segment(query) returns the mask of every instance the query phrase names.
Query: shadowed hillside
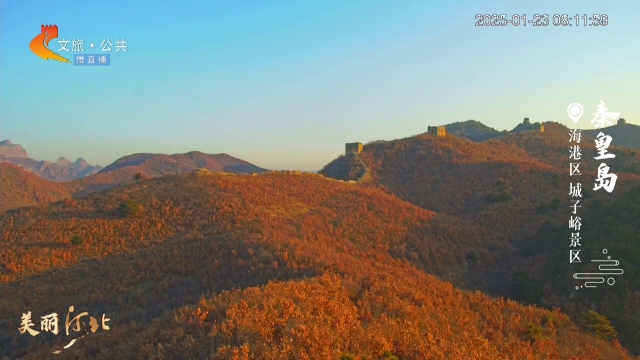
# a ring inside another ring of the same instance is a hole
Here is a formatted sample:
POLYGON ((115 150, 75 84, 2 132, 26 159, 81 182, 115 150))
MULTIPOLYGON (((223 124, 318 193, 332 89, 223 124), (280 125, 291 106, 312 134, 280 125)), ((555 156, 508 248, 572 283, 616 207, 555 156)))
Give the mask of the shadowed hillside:
POLYGON ((13 165, 6 163, 0 163, 0 212, 11 209, 29 206, 42 205, 52 201, 60 200, 69 196, 69 193, 63 185, 51 182, 38 176, 27 172, 13 165))
POLYGON ((538 295, 538 301, 543 297, 551 304, 576 312, 593 309, 609 317, 620 334, 620 339, 636 353, 640 353, 640 314, 636 311, 640 306, 640 186, 633 188, 620 196, 616 202, 608 206, 598 203, 593 204, 589 213, 582 217, 584 225, 580 232, 584 263, 571 265, 566 260, 567 254, 566 239, 571 238, 570 230, 565 226, 554 226, 547 224, 535 235, 521 245, 520 255, 526 259, 520 263, 520 267, 528 269, 532 275, 532 283, 546 290, 538 295), (598 272, 596 264, 589 262, 594 259, 606 259, 602 249, 606 249, 611 259, 619 260, 624 274, 618 277, 614 286, 604 284, 596 289, 583 289, 567 292, 575 285, 583 285, 584 281, 572 280, 572 274, 576 272, 598 272))
POLYGON ((612 145, 640 150, 640 126, 632 124, 625 123, 623 124, 618 124, 602 129, 595 129, 583 130, 586 135, 595 138, 600 131, 610 136, 613 138, 612 145))
POLYGON ((464 262, 464 250, 474 249, 468 238, 477 230, 446 219, 376 189, 299 173, 271 173, 253 176, 206 174, 156 178, 42 208, 21 209, 0 215, 3 243, 1 248, 0 331, 3 355, 31 359, 53 358, 51 351, 69 338, 19 336, 20 313, 48 314, 54 310, 63 314, 70 304, 80 311, 108 314, 111 330, 90 334, 54 358, 63 359, 217 359, 284 358, 337 359, 344 355, 377 359, 394 355, 402 359, 458 359, 472 356, 476 359, 514 358, 611 359, 627 358, 620 346, 580 330, 564 315, 460 290, 417 269, 444 274, 464 262))

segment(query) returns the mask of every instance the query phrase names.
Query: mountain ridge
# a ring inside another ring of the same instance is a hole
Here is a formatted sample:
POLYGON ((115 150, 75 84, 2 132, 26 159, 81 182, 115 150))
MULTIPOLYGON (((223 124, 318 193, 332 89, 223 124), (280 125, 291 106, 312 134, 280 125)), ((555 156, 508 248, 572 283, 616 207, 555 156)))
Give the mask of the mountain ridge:
MULTIPOLYGON (((56 191, 66 196, 52 196, 47 198, 53 201, 72 196, 76 197, 83 196, 89 193, 103 191, 132 182, 137 179, 170 175, 182 174, 204 169, 215 173, 219 172, 239 174, 246 173, 263 173, 269 171, 227 154, 217 154, 211 155, 196 151, 183 154, 150 154, 146 153, 129 155, 121 158, 100 171, 69 181, 57 183, 61 185, 56 191)), ((16 174, 22 172, 38 176, 21 164, 34 164, 37 169, 40 164, 29 158, 19 158, 18 166, 9 162, 5 163, 11 166, 14 174, 6 179, 6 186, 20 188, 23 182, 29 183, 32 188, 38 188, 37 184, 44 189, 49 189, 55 186, 48 183, 52 180, 41 177, 43 181, 38 181, 23 174, 16 174), (20 180, 24 178, 29 178, 29 180, 20 180)), ((13 196, 9 202, 10 195, 4 195, 7 200, 4 206, 0 207, 0 212, 20 207, 45 204, 42 202, 36 202, 21 192, 13 196)), ((57 164, 74 164, 62 157, 57 160, 57 164)), ((87 162, 82 158, 78 158, 75 163, 81 165, 87 162)), ((40 162, 45 168, 48 163, 40 162)))
POLYGON ((12 144, 10 140, 6 139, 8 140, 0 141, 0 156, 8 157, 29 157, 26 151, 23 147, 18 144, 12 144))
POLYGON ((92 192, 107 190, 133 181, 140 178, 157 177, 171 175, 178 175, 204 169, 214 173, 230 173, 234 174, 263 173, 269 171, 248 162, 226 154, 207 154, 197 151, 171 155, 152 153, 141 153, 129 155, 120 158, 94 175, 75 180, 68 183, 69 191, 76 196, 82 196, 92 192))
MULTIPOLYGON (((567 227, 569 200, 569 182, 577 180, 569 177, 569 130, 560 124, 546 123, 544 131, 521 131, 479 142, 456 136, 439 137, 428 133, 391 141, 366 144, 361 153, 342 155, 325 166, 319 173, 326 176, 342 180, 357 180, 363 173, 362 161, 368 170, 368 179, 362 186, 382 186, 391 194, 422 208, 465 220, 476 232, 471 237, 494 238, 482 256, 470 255, 470 259, 491 260, 491 264, 479 266, 475 269, 487 283, 474 283, 484 291, 505 296, 520 296, 512 284, 519 282, 522 287, 543 291, 542 285, 549 287, 549 281, 556 281, 557 275, 529 280, 516 272, 523 269, 523 264, 532 264, 530 269, 551 254, 557 262, 566 257, 564 252, 561 257, 536 248, 538 257, 528 259, 517 249, 532 242, 531 236, 549 228, 557 229, 555 239, 560 244, 560 230, 567 227), (537 284, 538 279, 545 279, 547 283, 537 284)), ((584 184, 580 214, 587 214, 601 207, 610 207, 625 198, 640 182, 640 151, 611 145, 609 152, 617 156, 605 162, 618 177, 615 189, 612 193, 592 190, 600 162, 592 158, 597 154, 594 140, 584 136, 580 144, 582 148, 581 173, 589 183, 584 184)), ((603 313, 615 318, 627 346, 638 353, 640 348, 632 344, 638 339, 631 333, 637 328, 632 317, 620 315, 619 306, 615 313, 608 313, 604 302, 591 302, 603 313)), ((548 299, 531 290, 531 296, 539 301, 558 304, 549 292, 545 293, 548 299)), ((632 263, 638 250, 626 247, 627 256, 632 263)), ((619 299, 627 299, 627 294, 622 290, 613 290, 619 299)), ((562 309, 571 309, 571 305, 564 301, 562 309)), ((636 290, 640 285, 629 278, 636 290)), ((635 297, 630 297, 628 303, 633 305, 635 297)))
POLYGON ((617 124, 600 129, 593 129, 583 130, 584 134, 594 139, 595 139, 600 132, 602 132, 612 137, 612 143, 610 144, 620 147, 625 147, 633 149, 640 149, 640 125, 625 123, 617 124))
MULTIPOLYGON (((460 137, 463 137, 475 142, 481 142, 502 137, 519 132, 533 130, 539 130, 540 125, 545 125, 545 132, 552 128, 562 128, 566 129, 568 134, 569 128, 557 122, 550 121, 534 123, 529 123, 526 118, 522 123, 517 124, 512 130, 504 130, 500 131, 485 125, 481 122, 474 120, 470 120, 448 124, 444 126, 449 134, 460 137)), ((613 138, 612 145, 633 149, 640 150, 640 125, 626 123, 622 123, 599 129, 581 129, 581 133, 585 136, 591 139, 595 139, 598 133, 603 132, 613 138)))
POLYGON ((126 167, 138 167, 149 176, 159 176, 171 174, 176 174, 175 170, 181 167, 188 171, 203 168, 213 172, 258 173, 266 172, 267 170, 254 165, 244 160, 236 158, 225 153, 213 154, 208 154, 198 151, 192 151, 187 153, 173 154, 151 153, 140 153, 128 155, 120 158, 104 168, 100 172, 104 173, 126 167), (172 169, 163 169, 162 166, 175 165, 177 167, 169 166, 172 169))
POLYGON ((17 144, 13 144, 8 139, 0 142, 0 163, 9 163, 19 167, 33 174, 54 182, 65 182, 97 173, 103 168, 99 165, 93 166, 80 156, 74 163, 62 156, 58 158, 55 162, 35 160, 29 157, 26 151, 23 147, 17 144))

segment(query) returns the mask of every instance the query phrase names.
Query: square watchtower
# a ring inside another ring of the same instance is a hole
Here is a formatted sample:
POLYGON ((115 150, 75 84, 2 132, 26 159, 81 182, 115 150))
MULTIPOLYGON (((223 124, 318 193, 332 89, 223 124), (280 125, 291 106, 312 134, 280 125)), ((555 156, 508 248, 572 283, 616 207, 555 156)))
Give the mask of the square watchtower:
POLYGON ((354 143, 346 143, 345 148, 345 155, 347 155, 353 152, 357 153, 355 154, 360 154, 363 150, 363 144, 358 142, 354 143))
POLYGON ((446 137, 446 127, 442 126, 434 127, 436 126, 429 126, 428 129, 428 133, 435 136, 440 137, 446 137))

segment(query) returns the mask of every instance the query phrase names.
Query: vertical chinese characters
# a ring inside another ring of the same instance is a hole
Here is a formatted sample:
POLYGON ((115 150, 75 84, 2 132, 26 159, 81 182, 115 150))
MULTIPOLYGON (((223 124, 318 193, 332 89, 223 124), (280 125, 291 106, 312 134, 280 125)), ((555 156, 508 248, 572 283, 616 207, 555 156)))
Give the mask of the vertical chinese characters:
MULTIPOLYGON (((572 208, 572 214, 577 216, 570 216, 569 223, 569 227, 572 231, 570 240, 571 240, 569 253, 570 263, 581 262, 580 258, 579 258, 581 250, 577 247, 581 247, 580 240, 581 217, 577 215, 578 209, 580 206, 580 200, 582 197, 582 184, 578 181, 574 186, 573 182, 570 182, 570 190, 569 194, 571 199, 572 205, 569 207, 572 208)), ((569 141, 571 145, 569 148, 570 155, 569 156, 570 161, 577 161, 575 162, 570 162, 569 172, 570 176, 579 176, 581 175, 579 167, 581 158, 581 150, 580 146, 581 138, 581 131, 577 129, 572 129, 569 134, 569 141)))
MULTIPOLYGON (((582 187, 580 182, 575 185, 571 181, 570 188, 572 214, 577 216, 570 216, 569 226, 571 230, 570 245, 570 263, 582 262, 580 256, 581 239, 580 230, 583 224, 581 217, 576 215, 580 200, 574 198, 582 198, 582 187)), ((611 259, 611 255, 605 259, 594 259, 589 262, 598 264, 598 272, 573 273, 573 279, 586 280, 582 286, 575 286, 576 290, 583 288, 593 288, 605 283, 605 275, 610 276, 623 275, 623 269, 617 268, 619 261, 611 259)), ((593 189, 595 191, 603 188, 610 193, 614 190, 618 176, 609 172, 610 168, 603 162, 599 165, 593 189)), ((600 131, 595 139, 595 146, 597 154, 593 159, 602 161, 608 159, 613 159, 617 155, 607 152, 612 142, 612 137, 600 131)), ((596 115, 591 122, 596 129, 605 127, 613 124, 610 120, 620 116, 619 112, 610 112, 602 100, 597 107, 596 115)), ((570 161, 578 161, 581 155, 579 146, 580 140, 580 130, 570 130, 570 142, 579 143, 570 147, 570 161)), ((570 162, 570 176, 581 175, 579 168, 580 162, 570 162)), ((569 115, 576 124, 579 117, 573 116, 572 109, 582 107, 578 104, 570 104, 568 111, 569 115)), ((613 285, 616 280, 612 277, 608 277, 606 281, 607 285, 613 285)), ((602 253, 606 255, 609 251, 603 248, 602 253)))
MULTIPOLYGON (((594 186, 594 190, 596 191, 603 187, 609 194, 614 190, 617 179, 617 175, 609 172, 610 168, 605 163, 601 163, 598 168, 596 183, 594 186)), ((615 154, 608 153, 608 148, 612 141, 612 137, 600 132, 595 140, 595 145, 599 155, 593 158, 599 160, 615 158, 615 154)))

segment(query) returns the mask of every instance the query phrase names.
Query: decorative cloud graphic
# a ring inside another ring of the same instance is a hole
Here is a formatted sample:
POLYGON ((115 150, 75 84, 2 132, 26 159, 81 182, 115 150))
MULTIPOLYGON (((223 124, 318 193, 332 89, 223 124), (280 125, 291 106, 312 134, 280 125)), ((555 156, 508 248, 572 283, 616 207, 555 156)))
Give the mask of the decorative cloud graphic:
MULTIPOLYGON (((593 262, 604 263, 598 266, 599 273, 573 273, 573 278, 581 280, 591 280, 584 283, 584 288, 595 288, 597 285, 605 282, 604 275, 612 276, 624 274, 624 270, 616 267, 620 265, 618 260, 611 260, 611 256, 607 256, 607 260, 590 260, 593 262)), ((609 277, 606 281, 608 285, 613 285, 615 281, 614 277, 609 277)), ((582 288, 583 286, 575 286, 576 290, 582 288)), ((608 249, 603 249, 604 254, 608 253, 608 249)))
POLYGON ((49 43, 52 39, 58 38, 58 29, 57 25, 41 25, 41 33, 32 40, 30 44, 30 49, 38 56, 46 60, 50 59, 62 62, 70 63, 69 60, 55 53, 47 47, 49 43))

